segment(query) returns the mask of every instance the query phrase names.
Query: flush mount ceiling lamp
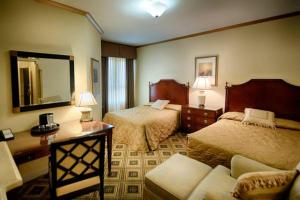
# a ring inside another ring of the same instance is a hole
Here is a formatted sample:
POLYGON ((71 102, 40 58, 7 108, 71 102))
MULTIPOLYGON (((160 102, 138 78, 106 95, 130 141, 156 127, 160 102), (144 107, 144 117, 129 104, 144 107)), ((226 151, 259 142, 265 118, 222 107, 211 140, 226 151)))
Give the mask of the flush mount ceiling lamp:
POLYGON ((160 17, 166 10, 167 9, 167 5, 162 2, 163 1, 157 0, 147 0, 146 3, 145 8, 147 12, 151 15, 156 18, 160 17))

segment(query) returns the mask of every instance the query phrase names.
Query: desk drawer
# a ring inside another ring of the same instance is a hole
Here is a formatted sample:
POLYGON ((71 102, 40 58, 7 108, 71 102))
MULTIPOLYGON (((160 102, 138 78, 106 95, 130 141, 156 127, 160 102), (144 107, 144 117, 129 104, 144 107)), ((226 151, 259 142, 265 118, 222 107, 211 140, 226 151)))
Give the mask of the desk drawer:
POLYGON ((45 156, 48 156, 50 153, 48 146, 44 148, 34 149, 32 149, 27 151, 17 152, 15 152, 13 156, 15 161, 17 165, 31 161, 45 156))

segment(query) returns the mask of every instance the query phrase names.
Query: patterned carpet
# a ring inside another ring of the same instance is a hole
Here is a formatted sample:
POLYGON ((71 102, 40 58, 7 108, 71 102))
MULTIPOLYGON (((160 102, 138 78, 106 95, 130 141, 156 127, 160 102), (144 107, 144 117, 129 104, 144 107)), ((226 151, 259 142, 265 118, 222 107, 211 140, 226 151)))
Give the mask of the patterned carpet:
MULTIPOLYGON (((137 152, 128 150, 126 145, 122 144, 113 144, 112 163, 112 171, 111 176, 107 177, 107 165, 106 163, 105 176, 105 199, 109 200, 113 199, 124 200, 139 200, 143 199, 144 175, 150 170, 170 157, 173 153, 180 153, 186 155, 186 138, 180 134, 176 134, 161 143, 158 150, 149 152, 137 152)), ((17 199, 26 200, 36 200, 40 199, 45 200, 50 199, 48 184, 48 175, 43 176, 38 178, 23 185, 23 187, 10 193, 8 198, 13 200, 17 199)), ((75 199, 82 200, 95 200, 100 198, 98 192, 94 192, 89 194, 81 196, 75 199)))

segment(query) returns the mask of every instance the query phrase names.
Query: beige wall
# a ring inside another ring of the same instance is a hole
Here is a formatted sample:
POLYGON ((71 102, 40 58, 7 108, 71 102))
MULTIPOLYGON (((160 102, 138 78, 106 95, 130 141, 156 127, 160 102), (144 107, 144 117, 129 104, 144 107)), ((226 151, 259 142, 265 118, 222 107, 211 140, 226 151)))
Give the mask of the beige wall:
MULTIPOLYGON (((137 81, 137 104, 142 104, 148 101, 148 81, 155 82, 161 79, 169 78, 174 79, 180 82, 189 82, 192 86, 195 74, 195 57, 202 56, 215 55, 219 55, 219 67, 218 71, 219 75, 218 81, 220 85, 207 92, 206 106, 220 106, 224 108, 225 100, 225 82, 235 83, 239 84, 253 78, 280 78, 300 86, 300 16, 289 18, 243 27, 190 38, 138 48, 137 81)), ((190 94, 190 104, 197 104, 197 92, 191 89, 190 94)))
MULTIPOLYGON (((10 71, 9 50, 16 50, 73 55, 75 58, 75 86, 77 99, 80 92, 91 88, 90 81, 90 57, 100 60, 101 54, 101 38, 97 31, 92 26, 85 17, 63 10, 38 3, 33 0, 1 0, 0 13, 0 90, 1 97, 0 100, 0 129, 7 128, 12 128, 15 132, 30 128, 38 123, 38 115, 47 112, 54 112, 54 120, 59 123, 76 119, 79 119, 81 114, 77 108, 73 106, 13 114, 12 111, 12 103, 11 86, 10 71)), ((101 102, 98 102, 98 106, 94 106, 94 118, 100 118, 100 108, 101 102)))

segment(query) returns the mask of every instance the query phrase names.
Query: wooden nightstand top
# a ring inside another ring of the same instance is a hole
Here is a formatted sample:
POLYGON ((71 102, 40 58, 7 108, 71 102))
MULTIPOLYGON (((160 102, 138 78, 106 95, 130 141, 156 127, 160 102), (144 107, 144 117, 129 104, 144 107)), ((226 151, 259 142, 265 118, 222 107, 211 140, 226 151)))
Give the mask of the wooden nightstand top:
POLYGON ((219 107, 210 107, 204 106, 206 107, 200 107, 196 105, 185 105, 182 107, 191 108, 203 110, 212 111, 216 111, 223 110, 223 108, 219 107))

